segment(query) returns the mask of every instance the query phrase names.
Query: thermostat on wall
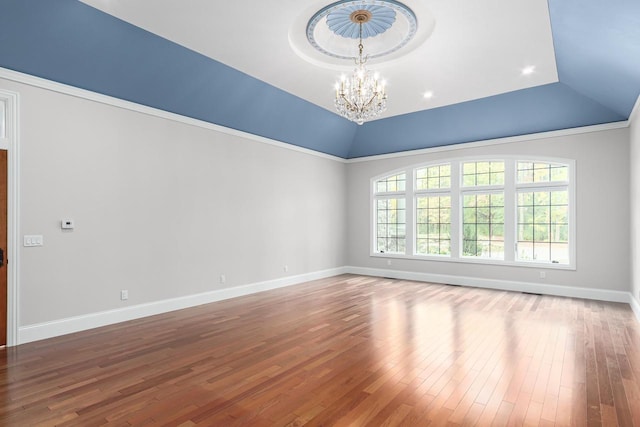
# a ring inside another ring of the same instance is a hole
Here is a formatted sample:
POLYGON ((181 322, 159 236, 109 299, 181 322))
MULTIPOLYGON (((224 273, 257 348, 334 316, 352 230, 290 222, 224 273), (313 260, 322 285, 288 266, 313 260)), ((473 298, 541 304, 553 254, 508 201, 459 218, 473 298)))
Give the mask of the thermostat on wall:
POLYGON ((70 230, 74 229, 74 220, 72 219, 63 219, 61 222, 61 228, 64 229, 70 230))

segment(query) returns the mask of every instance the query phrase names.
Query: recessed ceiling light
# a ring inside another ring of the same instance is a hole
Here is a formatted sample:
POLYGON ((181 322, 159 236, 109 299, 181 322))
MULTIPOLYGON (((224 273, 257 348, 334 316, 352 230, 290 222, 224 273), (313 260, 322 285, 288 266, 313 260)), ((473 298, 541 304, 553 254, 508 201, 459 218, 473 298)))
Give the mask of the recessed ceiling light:
POLYGON ((424 93, 423 96, 426 99, 431 99, 433 96, 434 95, 432 91, 428 91, 424 93))
POLYGON ((525 75, 530 75, 534 73, 535 71, 535 66, 531 65, 533 66, 529 66, 525 67, 521 70, 521 74, 527 76, 525 75))

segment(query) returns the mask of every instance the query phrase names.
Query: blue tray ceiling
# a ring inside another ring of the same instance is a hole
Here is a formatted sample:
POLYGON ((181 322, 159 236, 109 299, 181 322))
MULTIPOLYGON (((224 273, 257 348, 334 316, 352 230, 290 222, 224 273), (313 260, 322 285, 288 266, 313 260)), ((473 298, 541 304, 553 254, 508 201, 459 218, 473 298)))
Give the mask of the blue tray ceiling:
POLYGON ((560 82, 467 102, 374 121, 358 126, 333 113, 218 62, 116 18, 75 0, 0 0, 0 66, 9 69, 186 116, 344 158, 359 157, 627 120, 640 92, 640 0, 549 0, 549 9, 560 82))

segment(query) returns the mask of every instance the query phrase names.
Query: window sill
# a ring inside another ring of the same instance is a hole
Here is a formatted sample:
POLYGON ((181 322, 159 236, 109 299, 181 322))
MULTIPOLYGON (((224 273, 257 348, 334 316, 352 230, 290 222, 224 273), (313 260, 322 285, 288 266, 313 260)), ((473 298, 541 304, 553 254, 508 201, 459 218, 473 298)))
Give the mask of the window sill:
POLYGON ((479 259, 465 258, 453 258, 445 256, 423 256, 419 255, 411 256, 404 254, 376 253, 370 253, 370 257, 377 258, 382 258, 401 259, 423 261, 454 263, 475 264, 502 266, 521 267, 554 270, 565 270, 576 271, 575 265, 569 264, 557 264, 545 262, 532 262, 512 261, 496 260, 484 258, 479 259))

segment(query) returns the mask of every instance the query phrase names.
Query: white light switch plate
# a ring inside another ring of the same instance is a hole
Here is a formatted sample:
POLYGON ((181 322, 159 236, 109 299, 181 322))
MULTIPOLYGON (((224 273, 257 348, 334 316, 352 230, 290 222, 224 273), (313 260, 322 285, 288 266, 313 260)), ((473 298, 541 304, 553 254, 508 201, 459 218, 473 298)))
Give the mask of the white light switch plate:
POLYGON ((41 235, 24 235, 24 246, 26 247, 43 246, 43 236, 41 235))

